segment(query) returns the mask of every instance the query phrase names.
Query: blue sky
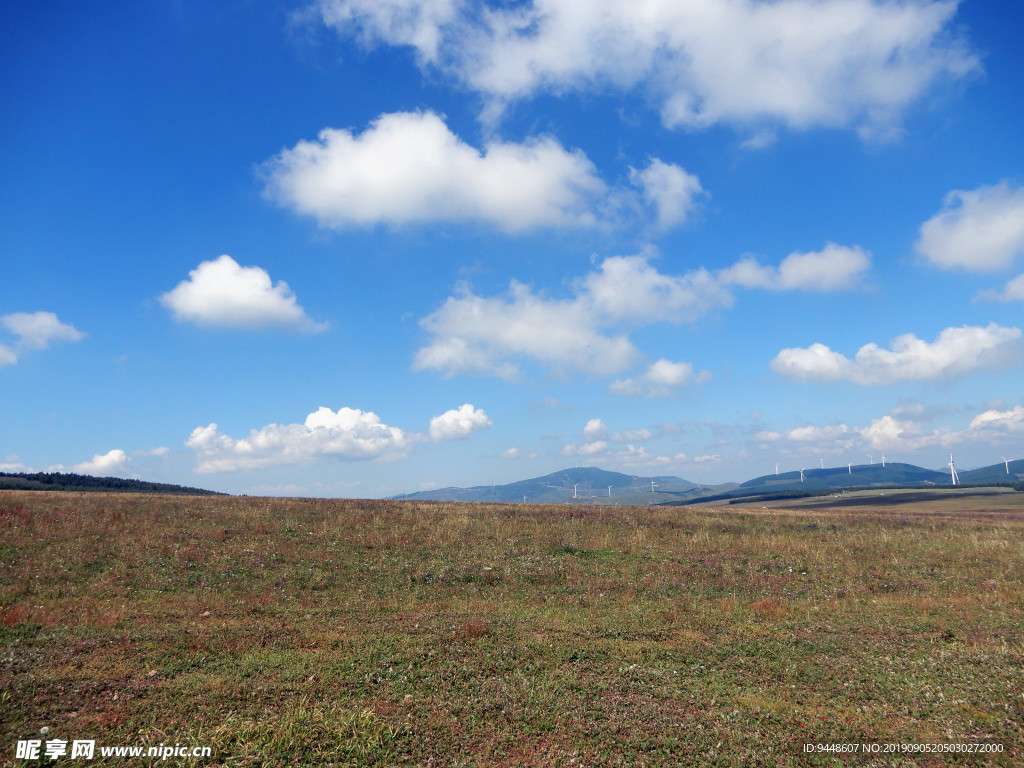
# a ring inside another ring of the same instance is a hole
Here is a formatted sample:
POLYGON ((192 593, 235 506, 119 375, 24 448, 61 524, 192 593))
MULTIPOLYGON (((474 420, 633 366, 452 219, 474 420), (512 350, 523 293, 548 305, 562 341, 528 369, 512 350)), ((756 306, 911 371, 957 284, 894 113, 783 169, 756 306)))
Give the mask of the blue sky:
POLYGON ((140 477, 239 493, 376 497, 440 486, 507 482, 577 464, 718 483, 803 467, 895 459, 941 469, 952 451, 963 468, 1024 456, 1024 50, 1024 7, 1016 0, 946 2, 869 0, 687 0, 471 2, 467 0, 176 1, 4 5, 1 26, 0 196, 0 469, 140 477))

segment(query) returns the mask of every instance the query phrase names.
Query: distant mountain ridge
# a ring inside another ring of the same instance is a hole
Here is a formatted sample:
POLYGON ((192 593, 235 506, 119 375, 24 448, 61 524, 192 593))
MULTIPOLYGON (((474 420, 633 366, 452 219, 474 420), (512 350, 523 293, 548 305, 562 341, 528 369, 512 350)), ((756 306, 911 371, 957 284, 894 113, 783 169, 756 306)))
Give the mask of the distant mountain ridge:
MULTIPOLYGON (((442 488, 392 496, 396 499, 516 503, 589 503, 622 505, 679 504, 773 494, 811 493, 837 489, 876 487, 948 487, 952 485, 951 473, 898 462, 887 462, 838 467, 804 469, 802 481, 800 470, 760 476, 739 484, 704 485, 674 476, 637 476, 591 467, 579 467, 560 470, 544 476, 498 485, 442 488)), ((970 470, 958 471, 960 485, 1000 484, 1009 485, 1024 483, 1024 459, 970 470)))
POLYGON ((560 503, 567 502, 609 504, 642 504, 692 498, 707 492, 721 492, 734 488, 736 484, 705 486, 674 476, 643 477, 605 470, 595 467, 579 467, 560 470, 547 475, 506 484, 465 488, 449 487, 393 496, 392 499, 442 500, 452 501, 542 503, 560 503))

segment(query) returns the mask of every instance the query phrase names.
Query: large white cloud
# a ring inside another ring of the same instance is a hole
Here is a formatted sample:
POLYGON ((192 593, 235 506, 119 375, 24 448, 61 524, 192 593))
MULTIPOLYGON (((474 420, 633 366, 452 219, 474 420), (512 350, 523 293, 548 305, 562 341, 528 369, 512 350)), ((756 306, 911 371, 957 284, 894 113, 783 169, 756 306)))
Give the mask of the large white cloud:
POLYGON ((486 117, 497 117, 507 102, 545 92, 556 93, 612 88, 628 91, 639 88, 655 102, 667 126, 703 127, 720 122, 756 125, 768 121, 800 128, 815 126, 857 126, 864 134, 885 135, 898 130, 903 112, 939 81, 960 78, 979 67, 976 59, 954 35, 953 22, 958 0, 778 0, 768 3, 751 0, 587 0, 536 0, 512 3, 427 0, 319 0, 324 22, 369 44, 379 43, 413 47, 421 64, 444 72, 487 97, 486 117))
POLYGON ((615 394, 649 397, 667 397, 675 394, 678 390, 691 384, 710 380, 711 374, 707 371, 695 372, 692 363, 670 361, 666 359, 659 359, 640 375, 622 380, 616 380, 609 387, 610 391, 615 394))
POLYGON ((32 313, 13 313, 0 317, 0 325, 18 338, 13 345, 0 344, 0 366, 16 364, 22 351, 46 349, 53 341, 79 341, 86 335, 69 324, 61 322, 55 313, 42 311, 32 313))
POLYGON ((484 410, 475 408, 472 404, 465 403, 457 409, 452 409, 431 419, 429 427, 430 438, 436 442, 465 438, 474 432, 490 427, 493 423, 484 410))
POLYGON ((863 345, 852 360, 818 342, 808 348, 784 348, 772 361, 771 368, 779 374, 792 378, 830 382, 843 380, 865 385, 883 385, 897 382, 954 378, 981 369, 1001 369, 1024 363, 1024 347, 1021 329, 1003 327, 993 323, 985 327, 973 326, 951 327, 942 331, 934 342, 928 343, 909 333, 892 339, 891 349, 884 349, 873 343, 863 345))
POLYGON ((1004 181, 996 185, 980 187, 974 190, 954 190, 945 197, 942 210, 922 225, 916 247, 932 264, 945 268, 958 268, 976 272, 994 271, 1009 267, 1017 256, 1024 254, 1024 188, 1004 181))
POLYGON ((320 459, 336 459, 350 461, 373 460, 385 461, 403 458, 411 448, 412 439, 399 428, 385 425, 374 412, 342 407, 336 412, 321 406, 317 411, 309 414, 303 424, 272 424, 251 432, 246 438, 236 439, 219 432, 216 423, 194 429, 185 444, 196 451, 199 461, 196 470, 201 473, 224 472, 310 462, 320 459))
POLYGON ((131 460, 124 450, 114 449, 105 454, 96 454, 92 460, 73 465, 72 470, 77 473, 95 476, 122 476, 129 471, 131 460))
MULTIPOLYGON (((516 378, 520 359, 531 359, 562 373, 575 370, 603 375, 619 374, 642 357, 627 335, 628 329, 658 323, 692 322, 714 310, 733 305, 733 286, 769 287, 773 290, 830 290, 857 285, 867 257, 860 249, 831 246, 811 258, 812 266, 796 268, 797 277, 777 277, 795 271, 791 268, 758 267, 775 276, 761 281, 737 279, 741 264, 714 273, 701 267, 678 275, 661 273, 651 262, 654 252, 605 258, 595 270, 572 282, 572 298, 549 298, 514 280, 505 296, 479 297, 466 285, 420 323, 433 339, 415 354, 415 370, 438 370, 448 375, 469 374, 516 378)), ((689 377, 706 377, 678 367, 690 364, 663 361, 638 378, 618 384, 620 392, 663 394, 689 377)), ((792 254, 783 264, 792 264, 792 254)))
POLYGON ((685 222, 702 190, 698 178, 676 165, 653 158, 646 169, 631 172, 631 182, 639 189, 611 188, 599 177, 595 167, 582 151, 569 151, 551 136, 533 137, 521 143, 490 141, 481 152, 452 133, 441 116, 431 111, 383 114, 358 136, 347 130, 323 129, 316 141, 302 141, 265 164, 266 193, 279 204, 315 219, 328 228, 428 222, 482 222, 512 233, 542 227, 587 227, 613 222, 622 215, 615 210, 646 206, 663 229, 685 222))
POLYGON ((205 261, 189 273, 189 278, 170 291, 160 296, 160 302, 170 309, 177 320, 204 326, 219 326, 246 329, 256 329, 274 327, 292 331, 311 332, 325 330, 326 324, 317 324, 309 318, 286 283, 281 281, 274 284, 266 271, 258 267, 241 267, 231 256, 223 255, 214 260, 205 261))

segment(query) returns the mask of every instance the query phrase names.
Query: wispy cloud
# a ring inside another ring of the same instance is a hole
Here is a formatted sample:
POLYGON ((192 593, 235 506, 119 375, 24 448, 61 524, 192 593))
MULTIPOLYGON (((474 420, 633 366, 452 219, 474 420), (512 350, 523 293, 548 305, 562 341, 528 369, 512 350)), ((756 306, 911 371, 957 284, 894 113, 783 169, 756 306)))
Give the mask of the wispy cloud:
POLYGON ((21 354, 26 351, 46 349, 51 343, 59 341, 79 341, 86 335, 69 324, 61 322, 55 313, 43 311, 31 313, 13 313, 0 317, 0 325, 17 337, 13 344, 0 344, 0 366, 17 364, 21 354))

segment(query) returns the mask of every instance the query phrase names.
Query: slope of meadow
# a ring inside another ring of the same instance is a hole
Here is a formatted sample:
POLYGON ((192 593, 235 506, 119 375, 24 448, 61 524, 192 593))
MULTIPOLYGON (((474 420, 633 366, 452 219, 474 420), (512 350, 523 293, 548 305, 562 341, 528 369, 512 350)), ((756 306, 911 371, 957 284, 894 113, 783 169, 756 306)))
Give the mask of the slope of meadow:
MULTIPOLYGON (((214 757, 167 764, 232 765, 597 766, 1018 765, 1024 761, 1024 572, 1024 506, 1005 501, 1000 509, 903 507, 835 510, 634 508, 2 492, 0 500, 0 762, 13 763, 18 739, 88 739, 104 744, 211 745, 214 757), (1000 753, 838 755, 803 752, 805 743, 998 744, 1000 753)), ((126 764, 111 757, 87 764, 126 764)))

